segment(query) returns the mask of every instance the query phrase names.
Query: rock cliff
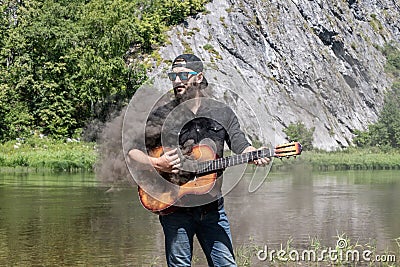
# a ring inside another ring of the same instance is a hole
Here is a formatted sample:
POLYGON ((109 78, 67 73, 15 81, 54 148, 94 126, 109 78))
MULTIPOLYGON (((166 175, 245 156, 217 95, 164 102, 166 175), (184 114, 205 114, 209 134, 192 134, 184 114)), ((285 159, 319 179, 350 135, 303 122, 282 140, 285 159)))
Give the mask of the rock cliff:
MULTIPOLYGON (((397 0, 250 0, 214 0, 206 5, 207 12, 188 19, 185 23, 174 28, 168 33, 170 42, 158 51, 164 60, 171 60, 180 53, 192 52, 202 58, 207 64, 206 76, 212 86, 213 97, 228 102, 241 118, 241 122, 251 139, 265 142, 280 143, 286 141, 286 135, 281 131, 290 124, 299 121, 304 122, 307 128, 315 127, 313 146, 321 149, 332 150, 350 145, 356 129, 366 129, 368 124, 375 122, 383 103, 384 92, 391 86, 391 80, 384 73, 385 58, 378 48, 390 42, 396 45, 400 44, 400 7, 397 0)), ((164 70, 170 66, 165 61, 157 67, 164 70)))

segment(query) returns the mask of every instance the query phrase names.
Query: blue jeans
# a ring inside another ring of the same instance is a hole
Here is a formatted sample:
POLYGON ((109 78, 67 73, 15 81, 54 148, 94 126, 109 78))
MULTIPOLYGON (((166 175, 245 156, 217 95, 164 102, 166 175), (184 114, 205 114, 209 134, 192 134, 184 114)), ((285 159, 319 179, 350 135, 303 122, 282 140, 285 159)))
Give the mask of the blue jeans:
POLYGON ((169 267, 191 266, 194 234, 196 235, 203 250, 206 256, 207 260, 209 266, 236 266, 234 257, 230 227, 223 205, 223 199, 221 198, 215 208, 206 208, 202 206, 190 208, 186 208, 168 215, 162 215, 159 217, 165 236, 165 246, 167 263, 169 267))

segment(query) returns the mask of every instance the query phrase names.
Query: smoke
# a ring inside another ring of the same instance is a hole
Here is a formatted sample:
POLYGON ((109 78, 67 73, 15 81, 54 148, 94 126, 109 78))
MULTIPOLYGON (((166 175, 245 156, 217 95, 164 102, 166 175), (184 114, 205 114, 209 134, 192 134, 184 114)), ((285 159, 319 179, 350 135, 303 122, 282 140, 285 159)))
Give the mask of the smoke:
POLYGON ((129 183, 133 185, 133 181, 126 163, 122 143, 122 130, 124 117, 127 107, 122 109, 119 115, 107 123, 105 125, 98 141, 99 149, 98 148, 99 158, 95 168, 95 172, 97 179, 103 183, 108 185, 127 184, 129 183))
MULTIPOLYGON (((139 149, 143 151, 146 151, 145 138, 145 132, 146 122, 148 125, 146 135, 152 135, 152 131, 156 132, 161 130, 157 127, 151 128, 151 125, 156 123, 147 121, 150 113, 154 108, 167 102, 172 98, 169 90, 162 92, 149 83, 142 86, 135 94, 128 105, 121 110, 114 118, 105 124, 98 138, 98 150, 99 156, 95 168, 96 178, 101 182, 108 185, 116 186, 125 184, 136 185, 135 179, 139 179, 142 174, 142 166, 129 160, 127 156, 128 152, 133 148, 139 149)), ((150 180, 149 175, 145 178, 150 180)))

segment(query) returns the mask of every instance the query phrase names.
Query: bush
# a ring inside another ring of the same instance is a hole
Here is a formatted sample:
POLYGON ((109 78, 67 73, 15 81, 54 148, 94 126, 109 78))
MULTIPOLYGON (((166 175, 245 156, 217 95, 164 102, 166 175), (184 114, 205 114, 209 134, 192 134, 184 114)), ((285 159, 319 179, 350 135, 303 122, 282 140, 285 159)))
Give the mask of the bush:
POLYGON ((287 136, 289 140, 294 141, 300 142, 302 146, 303 150, 312 150, 313 148, 312 141, 313 143, 313 134, 315 130, 315 126, 310 129, 306 128, 305 124, 301 122, 296 122, 298 123, 293 123, 289 124, 287 128, 282 131, 287 135, 287 136))

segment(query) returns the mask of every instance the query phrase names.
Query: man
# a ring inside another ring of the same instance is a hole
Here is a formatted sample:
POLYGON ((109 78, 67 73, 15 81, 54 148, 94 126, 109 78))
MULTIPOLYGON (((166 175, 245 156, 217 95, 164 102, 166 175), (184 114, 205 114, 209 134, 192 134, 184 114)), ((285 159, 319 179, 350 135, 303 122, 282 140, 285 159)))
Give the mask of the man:
MULTIPOLYGON (((172 70, 168 75, 172 82, 175 98, 170 102, 156 109, 149 117, 146 129, 146 148, 150 150, 159 146, 175 148, 158 157, 149 156, 146 152, 138 149, 131 149, 128 154, 130 158, 136 162, 150 165, 160 172, 166 173, 179 174, 183 165, 178 150, 204 142, 208 142, 218 157, 222 157, 225 141, 231 150, 237 154, 257 150, 249 144, 240 128, 236 115, 230 108, 220 103, 205 97, 204 90, 208 84, 203 72, 203 64, 199 58, 191 54, 184 54, 179 56, 173 61, 172 70)), ((206 194, 200 195, 186 195, 180 199, 175 212, 159 217, 165 236, 165 247, 168 266, 191 266, 194 235, 196 235, 205 254, 209 266, 236 266, 229 223, 225 211, 221 190, 222 176, 220 172, 217 181, 213 188, 206 194)), ((264 166, 271 161, 267 158, 262 158, 254 161, 254 164, 264 166)), ((176 184, 185 184, 179 178, 176 184)))

